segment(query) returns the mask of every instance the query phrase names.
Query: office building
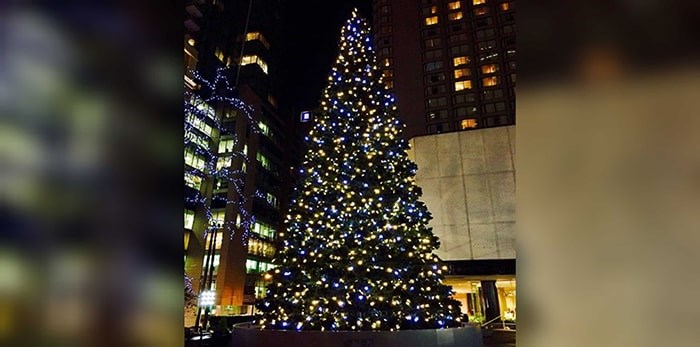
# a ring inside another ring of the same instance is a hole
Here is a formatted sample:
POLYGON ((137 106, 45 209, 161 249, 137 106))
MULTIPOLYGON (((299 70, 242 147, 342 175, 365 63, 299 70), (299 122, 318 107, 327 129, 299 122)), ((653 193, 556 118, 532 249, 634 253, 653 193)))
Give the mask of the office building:
POLYGON ((404 136, 412 143, 410 153, 419 168, 415 181, 423 189, 423 198, 434 218, 429 224, 442 243, 437 253, 449 266, 450 271, 445 281, 457 291, 455 297, 463 303, 462 310, 474 319, 483 322, 499 317, 514 321, 516 316, 515 245, 515 169, 514 164, 515 142, 515 1, 486 0, 373 0, 375 47, 386 85, 395 95, 400 116, 407 126, 404 136))
POLYGON ((384 68, 383 74, 387 86, 392 89, 397 100, 400 115, 407 126, 405 137, 410 138, 416 136, 515 124, 515 84, 516 80, 515 63, 515 1, 491 0, 373 0, 373 17, 376 49, 379 62, 384 68))
MULTIPOLYGON (((276 249, 276 241, 288 197, 289 183, 288 170, 289 160, 286 129, 288 120, 278 108, 276 94, 274 41, 277 33, 274 25, 280 1, 253 2, 237 0, 187 0, 185 6, 185 89, 196 92, 200 88, 190 71, 195 69, 208 80, 213 80, 218 68, 227 67, 226 76, 234 90, 235 96, 253 108, 252 125, 239 109, 226 104, 196 101, 207 116, 185 115, 185 120, 192 128, 186 132, 185 164, 185 272, 192 277, 195 293, 210 290, 216 292, 212 315, 230 315, 251 313, 256 295, 263 293, 265 282, 260 273, 270 268, 276 249), (226 168, 232 171, 242 171, 243 185, 242 190, 237 190, 232 180, 214 178, 205 168, 208 162, 219 170, 226 168), (240 201, 241 197, 246 197, 245 212, 255 218, 249 233, 244 233, 241 227, 242 217, 240 211, 226 201, 240 201), (198 154, 197 146, 214 154, 210 158, 198 154), (217 228, 205 238, 204 234, 210 224, 217 228), (242 152, 247 154, 248 162, 234 155, 242 152), (225 225, 233 225, 233 235, 227 231, 225 225), (204 204, 208 204, 211 214, 208 218, 204 204)), ((185 326, 194 326, 194 317, 187 317, 185 326)))

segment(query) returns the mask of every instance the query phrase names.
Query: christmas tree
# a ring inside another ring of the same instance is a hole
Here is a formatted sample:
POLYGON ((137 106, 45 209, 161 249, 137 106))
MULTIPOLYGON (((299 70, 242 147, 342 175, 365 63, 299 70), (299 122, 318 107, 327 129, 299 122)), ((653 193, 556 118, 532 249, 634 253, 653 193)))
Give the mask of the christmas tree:
POLYGON ((452 288, 442 284, 444 266, 433 252, 440 243, 427 225, 431 217, 425 204, 418 200, 421 193, 414 180, 417 167, 407 156, 408 143, 401 135, 404 124, 397 119, 394 99, 384 85, 372 46, 369 27, 365 19, 358 16, 355 10, 341 30, 339 54, 330 74, 321 102, 322 111, 307 138, 308 149, 301 172, 302 180, 290 207, 284 245, 278 252, 275 262, 281 266, 269 272, 272 278, 267 290, 266 297, 257 303, 260 324, 267 329, 324 330, 392 330, 454 327, 460 325, 459 302, 451 298, 452 288))

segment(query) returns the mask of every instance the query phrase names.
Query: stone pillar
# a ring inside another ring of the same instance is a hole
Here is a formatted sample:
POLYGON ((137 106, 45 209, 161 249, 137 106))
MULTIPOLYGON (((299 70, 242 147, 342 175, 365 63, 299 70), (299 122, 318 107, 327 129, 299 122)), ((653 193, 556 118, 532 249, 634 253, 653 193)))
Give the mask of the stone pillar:
POLYGON ((485 317, 485 321, 489 321, 495 318, 500 315, 500 310, 496 285, 494 280, 487 280, 485 281, 481 281, 482 292, 485 305, 484 309, 485 317))

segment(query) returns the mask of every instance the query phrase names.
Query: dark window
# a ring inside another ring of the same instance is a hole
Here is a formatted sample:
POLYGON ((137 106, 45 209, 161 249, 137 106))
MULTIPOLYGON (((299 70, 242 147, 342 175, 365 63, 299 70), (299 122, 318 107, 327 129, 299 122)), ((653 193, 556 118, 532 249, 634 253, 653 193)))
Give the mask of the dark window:
POLYGON ((464 27, 462 24, 455 24, 457 25, 453 25, 450 27, 452 32, 456 32, 461 31, 465 28, 464 27))
POLYGON ((429 108, 433 107, 446 106, 446 98, 444 97, 440 97, 436 98, 431 98, 427 99, 426 104, 427 107, 429 108))
POLYGON ((502 32, 505 34, 515 33, 515 25, 504 25, 502 28, 502 32))
POLYGON ((492 28, 487 28, 489 29, 477 30, 475 34, 477 39, 483 39, 496 36, 495 35, 495 30, 492 28))
POLYGON ((510 37, 503 40, 504 47, 514 47, 516 43, 514 37, 510 37))
POLYGON ((468 40, 468 36, 467 33, 459 33, 461 34, 452 35, 449 37, 448 42, 451 44, 455 42, 464 41, 468 40))
POLYGON ((490 41, 486 41, 477 43, 477 48, 479 52, 485 51, 492 50, 496 48, 496 41, 494 40, 488 40, 490 41))
POLYGON ((513 22, 515 21, 514 14, 512 13, 507 13, 501 16, 504 22, 513 22))
POLYGON ((425 37, 435 36, 441 33, 439 26, 438 28, 432 28, 425 30, 422 31, 422 36, 425 37))
POLYGON ((460 117, 473 116, 477 115, 477 107, 475 106, 469 106, 465 107, 459 107, 455 109, 455 116, 459 118, 460 117))
POLYGON ((426 83, 435 83, 446 80, 445 79, 445 74, 443 73, 435 73, 437 74, 432 74, 427 76, 426 79, 426 83))
POLYGON ((426 51, 424 55, 425 59, 427 60, 431 60, 433 59, 442 57, 442 50, 433 50, 431 51, 426 51))
POLYGON ((425 64, 424 68, 426 72, 429 72, 437 70, 442 69, 443 65, 443 62, 441 61, 435 61, 437 62, 432 62, 425 64))
POLYGON ((470 93, 465 93, 461 94, 456 94, 453 98, 453 102, 456 104, 461 104, 475 102, 476 98, 474 94, 470 93))
POLYGON ((392 32, 392 26, 388 25, 384 25, 386 26, 381 26, 380 33, 383 34, 388 34, 392 32))
POLYGON ((443 109, 442 110, 438 110, 430 111, 426 113, 427 120, 430 121, 440 119, 444 119, 448 117, 448 113, 447 110, 443 109))
POLYGON ((429 39, 424 41, 425 45, 425 48, 430 48, 439 47, 441 42, 440 39, 441 38, 432 38, 434 39, 429 39))
POLYGON ((450 55, 453 56, 468 54, 469 48, 469 46, 465 44, 462 45, 450 47, 450 55))
POLYGON ((430 134, 441 133, 447 131, 449 131, 448 124, 449 123, 441 123, 437 124, 433 124, 428 126, 428 131, 430 134))
POLYGON ((492 113, 505 111, 506 107, 504 102, 498 102, 496 103, 488 103, 484 105, 484 109, 485 113, 492 113))
POLYGON ((483 91, 482 95, 482 99, 485 100, 490 100, 496 98, 502 98, 503 96, 503 90, 501 89, 495 89, 491 90, 487 90, 483 91))
POLYGON ((475 28, 479 28, 489 26, 493 24, 493 19, 490 17, 486 17, 488 18, 484 18, 474 21, 474 26, 475 28))
POLYGON ((426 96, 430 96, 438 94, 441 94, 446 92, 446 86, 444 85, 438 85, 434 86, 428 87, 426 89, 426 96))

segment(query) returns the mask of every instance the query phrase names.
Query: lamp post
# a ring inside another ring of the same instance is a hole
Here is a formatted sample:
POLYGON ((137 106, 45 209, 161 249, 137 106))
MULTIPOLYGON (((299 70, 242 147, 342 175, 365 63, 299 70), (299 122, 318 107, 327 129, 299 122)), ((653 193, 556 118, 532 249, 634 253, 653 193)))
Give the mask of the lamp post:
POLYGON ((215 304, 216 292, 211 290, 205 290, 200 293, 199 302, 199 306, 204 308, 205 312, 204 317, 202 321, 202 326, 200 330, 200 347, 202 344, 203 337, 207 322, 209 312, 212 306, 215 304))
POLYGON ((204 307, 205 313, 202 323, 202 327, 206 329, 207 320, 211 307, 215 305, 216 292, 212 290, 206 290, 201 293, 200 298, 200 306, 204 307))

